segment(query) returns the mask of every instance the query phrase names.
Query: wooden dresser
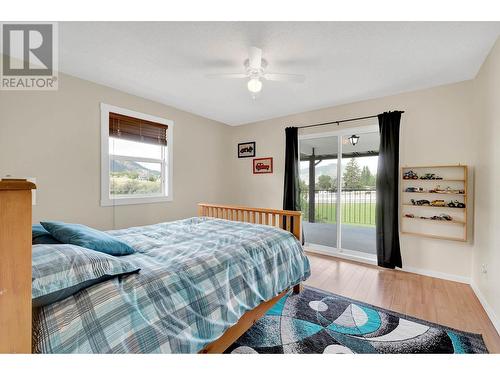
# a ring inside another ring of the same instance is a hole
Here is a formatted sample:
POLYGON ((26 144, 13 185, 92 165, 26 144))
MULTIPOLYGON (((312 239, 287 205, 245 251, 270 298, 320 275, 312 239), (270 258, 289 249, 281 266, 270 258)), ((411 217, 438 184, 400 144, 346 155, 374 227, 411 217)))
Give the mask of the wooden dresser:
POLYGON ((31 291, 32 237, 31 233, 32 217, 32 194, 31 190, 37 188, 34 184, 25 180, 0 180, 0 353, 31 353, 31 324, 32 318, 31 291))

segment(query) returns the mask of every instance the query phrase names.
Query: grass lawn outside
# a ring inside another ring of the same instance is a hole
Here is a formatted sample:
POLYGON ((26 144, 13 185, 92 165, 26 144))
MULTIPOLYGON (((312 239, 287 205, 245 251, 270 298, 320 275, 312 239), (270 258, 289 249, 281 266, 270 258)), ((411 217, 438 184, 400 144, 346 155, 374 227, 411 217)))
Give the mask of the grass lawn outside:
MULTIPOLYGON (((369 226, 375 226, 375 211, 376 203, 343 203, 341 209, 342 223, 369 226)), ((337 207, 336 203, 317 203, 315 206, 315 222, 336 224, 336 213, 337 207)), ((302 210, 304 220, 308 221, 308 203, 304 203, 302 210)))

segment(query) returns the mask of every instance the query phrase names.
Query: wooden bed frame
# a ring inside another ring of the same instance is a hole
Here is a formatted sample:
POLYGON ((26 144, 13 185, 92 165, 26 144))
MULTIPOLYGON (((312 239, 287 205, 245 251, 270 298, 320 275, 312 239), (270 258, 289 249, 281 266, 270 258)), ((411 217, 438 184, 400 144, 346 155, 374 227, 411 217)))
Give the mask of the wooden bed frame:
MULTIPOLYGON (((33 183, 23 180, 0 180, 0 353, 31 353, 32 347, 32 305, 31 280, 32 258, 31 228, 32 224, 32 202, 31 193, 36 187, 33 183)), ((269 225, 280 227, 291 232, 300 240, 301 236, 301 212, 292 211, 208 204, 202 203, 199 207, 199 215, 238 221, 269 225)), ((262 303, 254 309, 245 313, 234 326, 230 327, 220 338, 206 346, 200 353, 222 353, 290 290, 283 291, 273 298, 262 303)), ((293 286, 294 293, 299 293, 301 289, 301 284, 293 286)))
POLYGON ((275 226, 290 231, 300 242, 302 233, 301 220, 301 211, 296 211, 247 207, 243 206, 221 205, 202 203, 198 203, 198 216, 203 216, 238 221, 275 226))
MULTIPOLYGON (((199 216, 203 216, 268 225, 279 227, 291 232, 300 242, 302 233, 301 222, 301 211, 293 211, 259 208, 254 208, 241 206, 219 205, 199 203, 199 216)), ((289 288, 268 301, 262 303, 254 309, 247 312, 240 318, 238 322, 227 330, 220 338, 206 346, 200 353, 222 353, 243 334, 277 302, 289 291, 289 288)), ((301 283, 293 286, 293 293, 298 294, 302 289, 301 283)))
POLYGON ((32 259, 31 245, 32 205, 31 190, 36 188, 34 184, 25 180, 0 180, 0 353, 31 353, 31 346, 32 334, 31 330, 32 318, 31 289, 32 259))

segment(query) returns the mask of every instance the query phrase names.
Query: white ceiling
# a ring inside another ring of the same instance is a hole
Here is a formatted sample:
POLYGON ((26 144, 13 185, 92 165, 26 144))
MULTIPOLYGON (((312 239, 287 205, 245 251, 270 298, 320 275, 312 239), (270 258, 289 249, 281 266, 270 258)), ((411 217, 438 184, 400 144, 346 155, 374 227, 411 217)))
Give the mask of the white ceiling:
POLYGON ((237 125, 340 104, 471 79, 477 72, 500 32, 500 23, 451 22, 191 22, 64 22, 60 24, 60 70, 65 73, 102 84, 232 125, 237 125), (242 72, 249 45, 263 48, 263 56, 269 63, 268 72, 305 74, 306 83, 264 82, 262 93, 255 101, 250 96, 244 80, 217 80, 205 78, 206 74, 217 73, 242 72))

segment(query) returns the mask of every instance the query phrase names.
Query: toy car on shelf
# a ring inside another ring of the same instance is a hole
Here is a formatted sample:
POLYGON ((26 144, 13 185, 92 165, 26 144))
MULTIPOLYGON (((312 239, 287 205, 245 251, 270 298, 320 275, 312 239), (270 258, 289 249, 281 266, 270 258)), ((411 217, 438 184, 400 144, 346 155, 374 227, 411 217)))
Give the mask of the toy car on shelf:
POLYGON ((405 190, 405 192, 424 192, 424 189, 420 187, 407 187, 405 190))
POLYGON ((418 179, 418 175, 414 172, 412 170, 405 172, 403 175, 403 179, 418 179))
POLYGON ((445 207, 446 205, 445 201, 443 200, 433 200, 430 204, 431 206, 440 207, 445 207))
POLYGON ((437 176, 433 173, 427 173, 420 177, 420 179, 425 180, 442 180, 443 178, 439 176, 437 176))
POLYGON ((464 208, 467 206, 464 203, 460 202, 457 200, 453 201, 450 201, 447 205, 448 207, 453 208, 464 208))
POLYGON ((436 188, 432 189, 429 190, 429 193, 451 194, 464 194, 465 192, 465 190, 459 189, 453 189, 450 187, 449 186, 444 189, 442 188, 438 185, 436 188))
POLYGON ((425 199, 417 200, 411 199, 411 203, 414 205, 420 206, 425 205, 430 205, 430 201, 425 199))
POLYGON ((441 215, 436 215, 431 217, 430 219, 432 220, 451 221, 453 220, 451 216, 447 214, 439 214, 441 215))

